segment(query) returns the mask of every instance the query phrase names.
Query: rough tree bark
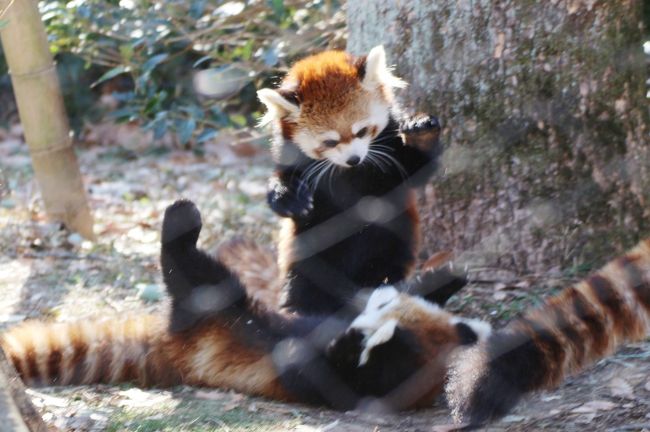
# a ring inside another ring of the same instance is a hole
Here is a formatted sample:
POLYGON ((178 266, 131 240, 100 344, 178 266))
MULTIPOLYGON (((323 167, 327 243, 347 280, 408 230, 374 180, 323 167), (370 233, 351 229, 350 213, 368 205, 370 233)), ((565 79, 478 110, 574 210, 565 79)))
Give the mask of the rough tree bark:
POLYGON ((57 75, 49 49, 47 38, 38 9, 37 0, 0 0, 0 11, 4 11, 3 19, 5 24, 0 32, 0 37, 10 71, 21 121, 33 164, 35 175, 39 185, 47 213, 51 219, 62 221, 69 228, 78 232, 86 238, 93 238, 93 220, 88 206, 80 172, 70 137, 67 115, 64 108, 57 75))
POLYGON ((463 259, 471 264, 505 267, 521 272, 541 271, 607 257, 648 232, 650 221, 650 178, 649 121, 642 47, 642 1, 576 0, 525 1, 507 0, 378 0, 348 3, 349 50, 360 54, 383 42, 399 75, 412 84, 402 94, 407 106, 439 115, 444 125, 444 138, 449 146, 444 158, 446 172, 426 188, 422 201, 427 252, 450 248, 463 254, 463 259))

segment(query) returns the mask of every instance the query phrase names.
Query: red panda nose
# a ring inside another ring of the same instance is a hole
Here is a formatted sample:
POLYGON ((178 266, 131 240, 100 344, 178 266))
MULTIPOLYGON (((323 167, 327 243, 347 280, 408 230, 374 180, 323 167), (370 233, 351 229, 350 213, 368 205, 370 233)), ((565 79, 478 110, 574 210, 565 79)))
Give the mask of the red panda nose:
POLYGON ((358 165, 361 159, 359 158, 361 157, 354 155, 356 156, 351 156, 346 162, 349 166, 353 166, 358 165))

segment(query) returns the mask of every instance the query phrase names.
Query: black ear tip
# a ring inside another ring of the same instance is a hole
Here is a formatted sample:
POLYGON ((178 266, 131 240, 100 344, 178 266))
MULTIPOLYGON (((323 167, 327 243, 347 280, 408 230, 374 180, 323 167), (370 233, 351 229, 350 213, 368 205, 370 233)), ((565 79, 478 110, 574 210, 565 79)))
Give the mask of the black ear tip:
POLYGON ((180 239, 189 234, 191 238, 197 238, 202 226, 201 214, 196 206, 192 201, 186 199, 182 199, 176 201, 166 209, 163 220, 162 235, 162 242, 167 243, 175 240, 180 239))
POLYGON ((457 322, 455 326, 459 339, 460 345, 469 345, 474 344, 478 341, 478 337, 475 331, 467 324, 462 322, 457 322))

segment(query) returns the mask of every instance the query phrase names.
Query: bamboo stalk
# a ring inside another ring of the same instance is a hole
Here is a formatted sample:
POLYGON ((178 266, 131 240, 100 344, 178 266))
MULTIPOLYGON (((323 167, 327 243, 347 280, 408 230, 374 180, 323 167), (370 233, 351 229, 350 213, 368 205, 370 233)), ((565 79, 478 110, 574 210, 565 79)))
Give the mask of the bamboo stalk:
POLYGON ((0 10, 4 10, 4 19, 8 23, 0 32, 0 38, 10 71, 20 117, 29 149, 36 178, 40 188, 46 211, 50 219, 62 221, 69 229, 76 231, 86 238, 93 238, 93 221, 88 204, 76 156, 72 144, 67 116, 64 106, 57 74, 49 48, 45 31, 38 9, 37 0, 0 0, 0 10))

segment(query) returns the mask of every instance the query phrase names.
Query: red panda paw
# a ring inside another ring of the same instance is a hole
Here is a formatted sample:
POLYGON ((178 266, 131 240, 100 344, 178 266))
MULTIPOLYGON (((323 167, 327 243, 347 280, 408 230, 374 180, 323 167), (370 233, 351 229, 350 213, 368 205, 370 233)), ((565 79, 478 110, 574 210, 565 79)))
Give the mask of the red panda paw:
POLYGON ((298 179, 288 186, 280 183, 275 184, 269 192, 267 198, 269 205, 274 212, 283 217, 288 217, 294 219, 300 219, 307 218, 311 213, 313 209, 313 195, 308 185, 302 179, 298 179))
POLYGON ((406 145, 414 147, 425 152, 429 152, 438 145, 438 140, 441 128, 438 119, 434 116, 423 114, 418 114, 403 121, 400 126, 400 130, 404 137, 406 145))
POLYGON ((161 238, 163 246, 179 243, 187 244, 189 246, 194 246, 198 239, 202 226, 201 214, 193 202, 186 199, 181 199, 166 208, 163 220, 161 238))

